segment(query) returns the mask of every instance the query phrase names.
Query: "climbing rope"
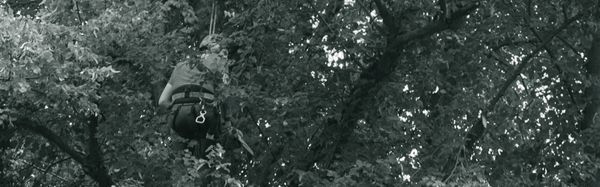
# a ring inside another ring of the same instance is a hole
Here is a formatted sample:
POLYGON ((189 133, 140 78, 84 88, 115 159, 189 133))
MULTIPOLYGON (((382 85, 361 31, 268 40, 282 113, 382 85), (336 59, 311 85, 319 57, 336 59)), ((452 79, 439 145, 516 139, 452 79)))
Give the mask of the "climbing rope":
POLYGON ((216 29, 216 21, 217 17, 216 12, 216 8, 215 1, 212 1, 211 15, 210 17, 209 34, 210 35, 215 33, 216 29))

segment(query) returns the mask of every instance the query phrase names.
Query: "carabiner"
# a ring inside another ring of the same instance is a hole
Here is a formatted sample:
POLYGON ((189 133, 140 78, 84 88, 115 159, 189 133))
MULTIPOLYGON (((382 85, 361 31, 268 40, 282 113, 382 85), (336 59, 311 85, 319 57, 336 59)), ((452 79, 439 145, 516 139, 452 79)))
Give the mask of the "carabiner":
POLYGON ((203 124, 205 121, 206 120, 205 115, 207 112, 205 110, 201 110, 199 114, 195 119, 195 122, 199 124, 203 124))

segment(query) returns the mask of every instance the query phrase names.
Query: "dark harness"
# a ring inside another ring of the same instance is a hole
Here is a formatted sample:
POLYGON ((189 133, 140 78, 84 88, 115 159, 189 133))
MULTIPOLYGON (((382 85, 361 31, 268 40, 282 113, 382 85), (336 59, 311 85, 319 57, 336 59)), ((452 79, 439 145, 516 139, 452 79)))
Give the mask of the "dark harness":
POLYGON ((214 103, 214 97, 213 92, 199 85, 185 85, 174 89, 172 96, 173 104, 171 107, 171 112, 168 121, 171 127, 176 133, 182 137, 201 141, 206 139, 207 135, 217 136, 220 131, 220 126, 221 122, 218 109, 214 103))
POLYGON ((209 90, 202 86, 198 85, 186 85, 179 87, 174 90, 172 96, 173 104, 190 103, 198 103, 202 101, 202 100, 206 101, 209 100, 211 103, 214 99, 214 93, 210 90, 209 90))

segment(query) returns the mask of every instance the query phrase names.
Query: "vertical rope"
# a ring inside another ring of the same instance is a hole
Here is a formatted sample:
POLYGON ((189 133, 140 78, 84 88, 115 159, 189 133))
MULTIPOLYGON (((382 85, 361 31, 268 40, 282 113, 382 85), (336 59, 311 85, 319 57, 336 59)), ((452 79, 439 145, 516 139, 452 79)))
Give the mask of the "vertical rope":
POLYGON ((214 34, 216 29, 216 10, 215 1, 213 0, 212 3, 211 14, 210 18, 209 35, 212 34, 214 34))

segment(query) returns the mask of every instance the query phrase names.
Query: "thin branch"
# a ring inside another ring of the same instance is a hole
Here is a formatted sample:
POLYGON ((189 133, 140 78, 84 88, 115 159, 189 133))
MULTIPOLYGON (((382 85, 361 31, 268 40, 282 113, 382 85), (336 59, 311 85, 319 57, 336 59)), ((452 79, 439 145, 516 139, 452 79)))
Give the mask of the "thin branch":
POLYGON ((450 11, 448 11, 448 5, 446 1, 447 0, 439 0, 438 3, 443 16, 443 19, 446 19, 450 18, 450 11))
MULTIPOLYGON (((310 7, 311 5, 312 12, 316 15, 319 20, 319 21, 323 22, 327 29, 328 30, 333 33, 334 31, 333 29, 325 18, 323 18, 319 12, 314 6, 314 5, 309 3, 310 7)), ((318 30, 317 28, 316 30, 318 30)))
POLYGON ((528 96, 529 95, 531 98, 531 92, 529 92, 529 88, 528 87, 525 83, 524 79, 522 75, 519 76, 520 80, 520 81, 524 88, 524 90, 528 96))
POLYGON ((562 11, 563 19, 566 19, 564 20, 568 19, 568 7, 570 7, 570 5, 571 1, 567 1, 566 3, 563 3, 562 7, 562 11))
MULTIPOLYGON (((573 22, 581 17, 585 14, 581 13, 566 21, 565 23, 547 37, 535 50, 525 57, 522 61, 502 85, 497 89, 498 91, 490 101, 486 108, 485 108, 482 115, 487 115, 488 112, 492 111, 497 103, 504 94, 509 87, 513 84, 516 79, 527 66, 530 60, 540 52, 545 46, 549 44, 552 39, 566 28, 573 22)), ((482 137, 485 132, 485 128, 482 123, 482 119, 480 117, 475 123, 468 132, 465 142, 465 146, 467 150, 472 151, 475 143, 477 141, 482 137)))
MULTIPOLYGON (((532 14, 532 10, 531 12, 532 8, 532 0, 528 0, 526 3, 527 7, 527 14, 530 19, 533 15, 532 14)), ((523 17, 524 19, 526 18, 524 17, 523 17)))
POLYGON ((532 44, 536 41, 532 39, 528 39, 530 40, 523 40, 509 41, 505 41, 501 43, 498 43, 498 45, 492 46, 489 47, 493 50, 497 50, 503 47, 508 46, 516 45, 527 44, 532 44))
POLYGON ((384 31, 383 28, 376 24, 374 24, 375 18, 370 14, 370 10, 362 3, 364 1, 357 1, 357 3, 361 9, 366 15, 364 16, 367 16, 369 23, 368 25, 374 28, 374 30, 376 30, 380 32, 382 32, 384 31))
MULTIPOLYGON (((577 102, 575 99, 573 90, 572 86, 566 81, 570 80, 570 79, 567 74, 564 73, 564 72, 556 62, 554 62, 554 65, 557 70, 558 71, 560 75, 567 76, 565 79, 565 81, 562 81, 565 86, 567 90, 572 103, 575 105, 573 106, 578 106, 577 102)), ((578 113, 581 114, 581 112, 582 111, 578 110, 578 113)))
POLYGON ((538 46, 533 52, 526 56, 504 83, 498 90, 497 94, 490 100, 489 104, 486 109, 486 111, 491 111, 499 100, 504 94, 505 90, 509 88, 515 80, 520 73, 526 68, 530 60, 538 54, 541 50, 545 48, 547 44, 549 44, 552 39, 561 32, 565 29, 573 22, 577 20, 584 15, 581 13, 568 20, 560 27, 555 31, 538 46))
MULTIPOLYGON (((45 172, 43 173, 46 174, 49 172, 43 168, 40 168, 42 167, 36 165, 33 163, 28 162, 25 160, 21 160, 26 164, 27 164, 31 166, 35 169, 41 172, 45 172)), ((54 177, 55 177, 63 181, 64 182, 68 182, 68 180, 54 173, 48 173, 51 175, 54 177)))
MULTIPOLYGON (((565 75, 559 65, 555 62, 556 57, 555 53, 549 48, 551 47, 547 45, 543 47, 550 57, 553 64, 557 70, 559 74, 559 76, 562 75, 567 76, 566 73, 565 75)), ((573 91, 572 88, 566 81, 571 79, 567 77, 563 83, 565 86, 572 102, 577 107, 577 103, 574 97, 573 91)), ((537 39, 542 43, 543 39, 539 33, 532 28, 530 26, 531 32, 535 35, 537 39)), ((558 35, 556 37, 560 39, 563 43, 565 43, 570 46, 563 38, 558 35)), ((576 50, 574 50, 571 45, 571 49, 575 51, 577 55, 578 54, 576 50)), ((580 110, 579 113, 581 113, 580 110)))
POLYGON ((462 149, 460 152, 459 150, 455 157, 454 165, 448 176, 447 175, 443 181, 445 183, 447 183, 450 178, 451 178, 460 162, 459 161, 460 156, 462 152, 462 149))
POLYGON ((563 38, 564 37, 558 36, 557 37, 558 39, 568 47, 576 54, 577 54, 576 56, 581 59, 580 55, 579 57, 580 52, 570 43, 563 38))
MULTIPOLYGON (((269 146, 269 142, 267 136, 262 129, 259 124, 256 124, 256 127, 260 135, 261 134, 262 134, 262 138, 261 139, 265 145, 265 146, 269 146)), ((247 106, 245 107, 246 114, 250 116, 251 120, 254 122, 258 122, 258 121, 255 116, 247 106)), ((276 155, 272 150, 268 149, 268 150, 271 155, 271 156, 275 157, 276 155)))
POLYGON ((458 24, 464 17, 473 12, 480 6, 476 3, 471 5, 464 8, 460 9, 450 15, 452 16, 446 20, 440 20, 427 25, 421 28, 404 34, 400 36, 395 40, 393 45, 402 45, 410 41, 421 39, 425 37, 431 36, 431 35, 442 31, 449 28, 455 24, 458 24))
POLYGON ((487 57, 490 58, 491 58, 499 62, 499 64, 507 68, 512 68, 512 65, 511 65, 507 62, 506 61, 501 59, 502 58, 497 55, 499 54, 497 54, 492 50, 491 50, 487 53, 487 57))
POLYGON ((44 173, 46 174, 51 168, 60 163, 68 160, 72 158, 68 157, 65 157, 67 158, 64 158, 52 163, 45 168, 44 173))
MULTIPOLYGON (((562 70, 555 60, 556 56, 549 46, 545 45, 547 46, 543 46, 543 47, 550 57, 553 64, 557 70, 560 76, 561 75, 567 76, 568 75, 564 74, 562 70)), ((577 107, 577 103, 574 97, 573 90, 571 86, 565 81, 563 81, 563 85, 564 84, 566 88, 572 103, 577 107)), ((532 32, 539 42, 543 42, 544 40, 540 34, 526 21, 527 24, 531 32, 532 32)), ((563 38, 559 35, 556 35, 556 37, 569 47, 575 54, 579 54, 577 50, 569 43, 563 38)), ((570 80, 568 77, 564 80, 570 80)), ((580 110, 579 113, 581 114, 580 110)), ((567 20, 569 19, 564 19, 567 20)))
POLYGON ((78 17, 79 23, 80 21, 80 26, 83 25, 83 21, 80 13, 81 12, 79 8, 78 3, 76 0, 73 0, 73 1, 75 5, 78 17))

